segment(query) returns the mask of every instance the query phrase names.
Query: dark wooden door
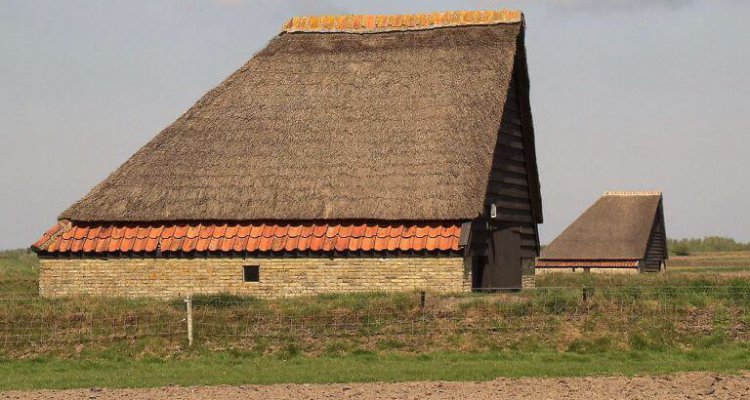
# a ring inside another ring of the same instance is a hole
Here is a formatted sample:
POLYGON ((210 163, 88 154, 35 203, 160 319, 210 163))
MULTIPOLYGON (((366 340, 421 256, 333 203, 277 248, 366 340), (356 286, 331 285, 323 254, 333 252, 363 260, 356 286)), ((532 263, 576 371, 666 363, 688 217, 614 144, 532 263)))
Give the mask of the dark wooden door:
POLYGON ((486 288, 520 289, 522 285, 521 240, 518 228, 502 228, 493 231, 490 236, 490 244, 488 265, 484 269, 482 286, 486 288))

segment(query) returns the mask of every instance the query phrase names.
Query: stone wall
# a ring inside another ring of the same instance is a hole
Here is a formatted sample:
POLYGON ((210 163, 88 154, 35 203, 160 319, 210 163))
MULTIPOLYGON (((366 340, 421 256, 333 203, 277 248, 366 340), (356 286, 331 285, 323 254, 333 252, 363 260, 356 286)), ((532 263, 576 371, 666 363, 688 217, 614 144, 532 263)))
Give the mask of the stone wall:
POLYGON ((193 294, 225 293, 263 297, 281 297, 336 292, 389 291, 403 291, 419 289, 442 292, 470 291, 471 285, 471 270, 461 257, 448 257, 426 258, 411 257, 407 258, 192 258, 175 259, 151 258, 67 259, 42 259, 39 286, 41 295, 45 297, 85 294, 136 297, 178 297, 193 294), (260 282, 243 282, 243 266, 260 266, 260 282))
POLYGON ((583 273, 608 274, 635 274, 639 273, 639 269, 634 267, 628 268, 615 268, 611 267, 607 268, 584 268, 580 267, 576 268, 541 268, 537 267, 535 270, 536 275, 547 273, 559 273, 564 272, 583 273))

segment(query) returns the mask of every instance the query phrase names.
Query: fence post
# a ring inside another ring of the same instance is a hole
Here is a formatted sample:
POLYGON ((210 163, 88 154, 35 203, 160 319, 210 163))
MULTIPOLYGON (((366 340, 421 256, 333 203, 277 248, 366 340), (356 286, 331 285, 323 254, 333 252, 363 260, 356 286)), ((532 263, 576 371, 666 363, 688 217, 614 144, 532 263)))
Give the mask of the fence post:
POLYGON ((583 287, 583 301, 586 302, 591 298, 593 290, 592 289, 594 288, 588 287, 583 287))
POLYGON ((193 341, 193 332, 192 309, 192 299, 189 295, 185 300, 187 313, 187 319, 186 317, 187 327, 188 343, 189 347, 192 347, 193 341))
POLYGON ((420 310, 423 314, 425 308, 426 298, 426 292, 424 291, 420 291, 420 310))

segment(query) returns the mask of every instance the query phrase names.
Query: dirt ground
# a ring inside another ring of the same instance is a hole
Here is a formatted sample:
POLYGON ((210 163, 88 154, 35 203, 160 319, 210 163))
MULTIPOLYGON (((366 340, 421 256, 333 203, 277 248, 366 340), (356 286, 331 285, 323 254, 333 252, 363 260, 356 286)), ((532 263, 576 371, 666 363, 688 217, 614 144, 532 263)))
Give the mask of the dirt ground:
POLYGON ((528 399, 541 400, 545 399, 590 400, 647 399, 750 399, 750 373, 735 376, 704 373, 689 373, 669 376, 624 378, 617 377, 502 379, 486 382, 427 382, 314 385, 309 384, 297 385, 290 384, 262 386, 169 387, 148 389, 96 389, 20 391, 0 392, 0 399, 105 400, 113 399, 132 400, 200 400, 267 399, 411 399, 528 399))

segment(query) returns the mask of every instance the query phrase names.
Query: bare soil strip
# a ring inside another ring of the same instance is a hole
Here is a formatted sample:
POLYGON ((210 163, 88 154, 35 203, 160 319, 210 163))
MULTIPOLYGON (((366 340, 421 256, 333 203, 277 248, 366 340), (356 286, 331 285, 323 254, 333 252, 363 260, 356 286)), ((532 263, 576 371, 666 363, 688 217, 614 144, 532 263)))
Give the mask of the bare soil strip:
POLYGON ((301 384, 194 387, 169 387, 145 389, 96 389, 17 391, 0 392, 0 399, 26 400, 37 399, 66 400, 80 399, 95 400, 123 399, 132 400, 145 400, 178 399, 182 400, 251 399, 393 399, 528 399, 610 400, 625 399, 750 399, 750 372, 739 375, 721 375, 709 373, 686 373, 666 376, 626 377, 542 378, 502 379, 486 382, 416 382, 394 383, 340 384, 323 385, 301 384))

